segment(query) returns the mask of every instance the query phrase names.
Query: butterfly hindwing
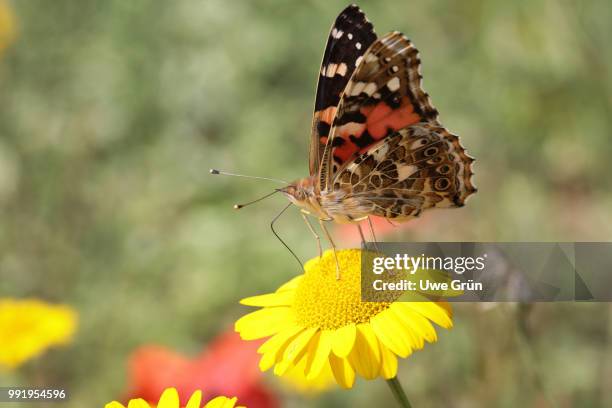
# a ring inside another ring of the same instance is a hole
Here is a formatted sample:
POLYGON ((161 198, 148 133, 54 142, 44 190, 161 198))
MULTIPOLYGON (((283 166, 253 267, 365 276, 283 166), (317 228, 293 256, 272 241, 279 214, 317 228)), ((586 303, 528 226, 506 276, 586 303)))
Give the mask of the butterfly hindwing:
POLYGON ((364 14, 356 5, 350 5, 341 12, 336 19, 330 31, 319 75, 315 104, 315 110, 311 134, 309 167, 311 176, 316 174, 319 168, 322 156, 341 95, 355 69, 357 61, 377 38, 373 27, 364 14))
POLYGON ((331 132, 322 161, 320 174, 321 190, 328 189, 334 173, 341 169, 343 165, 379 141, 401 129, 420 122, 437 123, 438 112, 432 105, 427 94, 421 89, 420 61, 418 51, 404 35, 398 32, 392 32, 374 42, 361 59, 345 89, 334 119, 331 132))
POLYGON ((368 215, 381 216, 390 219, 404 220, 418 215, 425 209, 435 207, 451 207, 462 206, 468 196, 476 191, 471 181, 473 159, 466 154, 457 137, 439 125, 431 123, 419 123, 395 132, 347 164, 334 178, 333 190, 346 192, 342 199, 344 208, 353 212, 352 217, 356 218, 368 215))

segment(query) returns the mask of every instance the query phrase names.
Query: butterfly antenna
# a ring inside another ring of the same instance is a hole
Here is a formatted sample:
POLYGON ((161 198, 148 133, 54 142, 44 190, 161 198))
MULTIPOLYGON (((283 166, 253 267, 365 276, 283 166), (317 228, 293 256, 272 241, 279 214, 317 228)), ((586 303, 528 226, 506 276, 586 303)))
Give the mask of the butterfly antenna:
POLYGON ((278 234, 275 230, 274 225, 275 223, 281 216, 292 204, 293 203, 290 203, 282 209, 274 218, 270 223, 270 227, 273 233, 276 237, 287 249, 297 261, 299 264, 301 269, 303 270, 303 264, 296 254, 294 252, 285 242, 278 234))
POLYGON ((218 170, 216 169, 210 169, 209 172, 213 175, 222 175, 247 178, 253 179, 257 179, 270 181, 277 182, 285 184, 289 184, 289 183, 283 180, 272 178, 256 176, 252 176, 232 173, 227 172, 218 170))
POLYGON ((256 203, 265 199, 282 190, 278 189, 274 189, 276 190, 264 196, 249 202, 242 204, 236 204, 234 205, 234 209, 238 210, 249 205, 256 203))

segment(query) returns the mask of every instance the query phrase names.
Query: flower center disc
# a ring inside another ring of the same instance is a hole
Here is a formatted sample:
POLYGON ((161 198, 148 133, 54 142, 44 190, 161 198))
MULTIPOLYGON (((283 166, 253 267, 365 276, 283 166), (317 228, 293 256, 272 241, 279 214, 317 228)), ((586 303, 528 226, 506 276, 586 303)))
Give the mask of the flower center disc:
POLYGON ((321 258, 316 258, 306 263, 304 276, 297 287, 293 304, 299 324, 309 328, 337 329, 352 323, 356 324, 368 322, 374 316, 389 307, 390 302, 361 302, 361 250, 353 249, 336 251, 340 271, 341 279, 336 280, 336 264, 333 251, 329 250, 325 252, 321 258))

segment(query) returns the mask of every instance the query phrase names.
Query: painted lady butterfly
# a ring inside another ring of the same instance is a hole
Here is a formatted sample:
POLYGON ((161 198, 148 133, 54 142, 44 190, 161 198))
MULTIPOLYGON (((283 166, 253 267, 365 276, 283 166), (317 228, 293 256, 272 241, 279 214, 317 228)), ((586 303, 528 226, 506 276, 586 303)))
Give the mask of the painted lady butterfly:
MULTIPOLYGON (((291 202, 301 209, 303 218, 316 238, 321 252, 320 240, 305 214, 313 215, 318 219, 333 248, 336 248, 323 222, 358 223, 373 215, 396 221, 405 221, 417 216, 425 209, 463 206, 467 197, 477 191, 471 181, 471 165, 474 159, 467 155, 458 138, 442 126, 438 120, 438 113, 421 87, 420 61, 417 50, 403 34, 394 31, 378 39, 372 25, 358 6, 350 5, 339 14, 330 31, 320 70, 311 135, 309 162, 310 175, 296 181, 281 189, 291 202)), ((363 232, 358 228, 363 240, 363 232)))
POLYGON ((403 221, 416 217, 427 208, 463 206, 467 197, 477 191, 471 181, 471 165, 474 159, 467 155, 458 138, 442 126, 438 120, 438 113, 421 87, 420 61, 417 49, 402 33, 392 32, 378 39, 370 22, 357 6, 351 5, 341 12, 334 24, 329 35, 319 76, 310 146, 310 176, 296 181, 282 189, 286 196, 305 213, 313 215, 322 221, 349 222, 355 223, 374 215, 397 221, 403 221))

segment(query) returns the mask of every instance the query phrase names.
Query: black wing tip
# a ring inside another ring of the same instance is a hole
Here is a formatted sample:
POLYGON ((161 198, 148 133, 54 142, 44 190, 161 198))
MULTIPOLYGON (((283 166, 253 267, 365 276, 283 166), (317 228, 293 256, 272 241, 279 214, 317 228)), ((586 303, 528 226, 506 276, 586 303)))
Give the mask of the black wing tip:
POLYGON ((365 31, 369 31, 372 37, 370 41, 374 41, 376 38, 375 30, 373 25, 367 17, 365 13, 360 7, 355 4, 350 4, 338 14, 334 23, 334 26, 344 29, 359 27, 365 28, 365 31))
POLYGON ((358 5, 354 3, 350 3, 350 4, 346 6, 344 10, 342 12, 348 11, 349 10, 354 11, 352 10, 363 13, 359 6, 358 5))
POLYGON ((338 16, 337 19, 346 18, 358 17, 364 20, 364 21, 368 21, 366 16, 364 12, 360 7, 353 3, 351 4, 350 4, 341 11, 338 16))

